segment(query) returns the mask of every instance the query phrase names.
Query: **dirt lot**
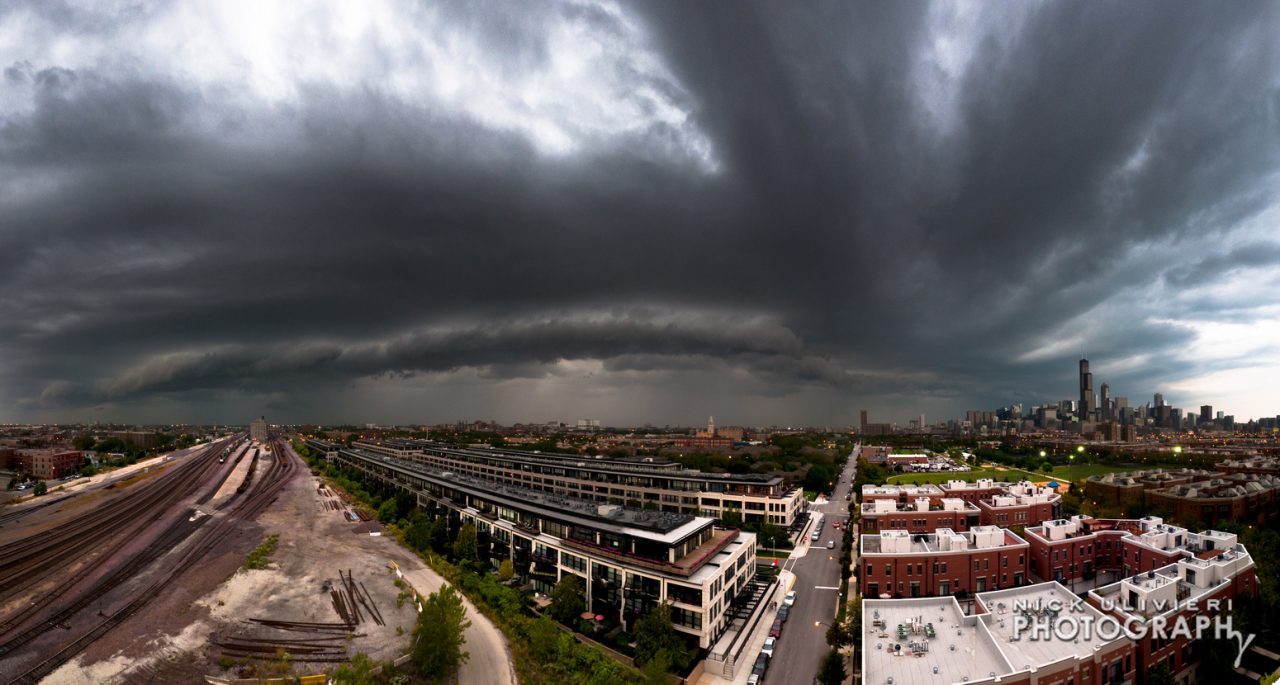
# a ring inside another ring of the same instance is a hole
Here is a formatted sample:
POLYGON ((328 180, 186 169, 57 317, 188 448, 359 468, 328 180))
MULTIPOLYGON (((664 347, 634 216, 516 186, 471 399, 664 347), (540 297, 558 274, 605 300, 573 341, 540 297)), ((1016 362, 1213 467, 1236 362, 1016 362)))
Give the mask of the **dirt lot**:
MULTIPOLYGON (((381 627, 366 617, 349 645, 348 653, 364 652, 381 661, 406 653, 415 617, 412 601, 396 606, 400 592, 387 562, 396 562, 425 593, 438 587, 438 578, 418 560, 389 538, 354 533, 357 524, 346 520, 343 511, 332 508, 333 492, 317 493, 318 480, 303 470, 261 518, 229 544, 133 618, 95 643, 80 656, 46 679, 47 683, 201 682, 203 674, 232 675, 218 664, 223 652, 210 641, 235 637, 310 638, 310 634, 282 632, 246 622, 253 618, 288 621, 331 623, 340 621, 328 588, 341 586, 339 571, 349 571, 369 594, 387 625, 381 627), (268 569, 237 570, 248 553, 272 532, 280 537, 268 569)), ((515 683, 502 634, 472 608, 467 648, 473 656, 460 675, 461 683, 515 683)), ((335 665, 294 663, 295 674, 315 673, 335 665)))

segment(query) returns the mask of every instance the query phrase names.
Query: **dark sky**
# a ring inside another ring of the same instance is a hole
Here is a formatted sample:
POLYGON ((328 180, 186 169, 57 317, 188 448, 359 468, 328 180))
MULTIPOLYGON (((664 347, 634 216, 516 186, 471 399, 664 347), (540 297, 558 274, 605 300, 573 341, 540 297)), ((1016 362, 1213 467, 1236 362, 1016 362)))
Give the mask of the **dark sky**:
POLYGON ((874 420, 953 417, 967 409, 1072 398, 1078 355, 1092 358, 1096 380, 1138 405, 1160 390, 1177 406, 1210 403, 1240 418, 1280 413, 1280 5, 1270 2, 1138 2, 534 3, 312 2, 72 3, 41 0, 0 4, 0 420, 242 421, 262 413, 277 421, 435 422, 466 418, 644 423, 848 424, 866 407, 874 420))

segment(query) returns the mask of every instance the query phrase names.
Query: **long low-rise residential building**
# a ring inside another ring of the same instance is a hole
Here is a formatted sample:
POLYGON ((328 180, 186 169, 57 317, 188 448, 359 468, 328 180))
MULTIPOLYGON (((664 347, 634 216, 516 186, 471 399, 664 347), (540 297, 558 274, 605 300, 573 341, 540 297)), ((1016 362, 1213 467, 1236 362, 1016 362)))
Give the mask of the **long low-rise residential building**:
POLYGON ((862 535, 860 541, 860 559, 862 570, 859 579, 861 593, 864 597, 884 598, 945 596, 955 594, 965 596, 990 590, 1021 586, 1027 583, 1028 543, 1011 531, 993 526, 979 526, 963 533, 944 528, 929 534, 913 534, 899 529, 862 535))
POLYGON ((1117 582, 1090 590, 1086 598, 1089 603, 1114 616, 1138 635, 1135 652, 1139 674, 1150 674, 1166 667, 1177 683, 1199 683, 1197 652, 1194 648, 1195 639, 1222 639, 1211 632, 1201 636, 1177 630, 1180 616, 1184 622, 1201 617, 1229 614, 1235 604, 1256 596, 1258 590, 1255 565, 1248 551, 1232 537, 1229 545, 1213 544, 1196 551, 1192 548, 1184 550, 1177 562, 1126 577, 1117 582), (1163 635, 1155 630, 1157 625, 1164 625, 1163 635))
POLYGON ((1030 639, 1021 627, 1036 621, 1077 620, 1098 623, 1104 612, 1078 599, 1058 583, 1044 583, 977 594, 973 613, 967 615, 955 597, 869 600, 863 601, 862 682, 879 685, 977 685, 981 684, 1022 685, 1103 685, 1134 683, 1139 675, 1134 643, 1122 636, 1083 635, 1070 639, 1030 639))
POLYGON ((542 593, 549 593, 559 580, 570 573, 580 578, 589 610, 628 629, 659 602, 670 602, 674 628, 701 649, 711 646, 727 627, 729 609, 746 593, 755 576, 756 537, 752 534, 716 525, 715 519, 675 512, 640 509, 567 497, 553 492, 506 484, 358 448, 340 448, 334 455, 335 462, 415 494, 421 507, 434 516, 445 516, 455 529, 466 523, 475 524, 481 556, 493 565, 510 558, 516 571, 542 593))
POLYGON ((28 474, 35 479, 55 479, 78 472, 84 464, 84 455, 80 450, 50 449, 40 449, 18 450, 10 460, 16 470, 28 474))
POLYGON ((427 441, 390 440, 378 442, 357 442, 353 446, 477 478, 599 502, 723 518, 731 514, 748 524, 767 523, 785 527, 791 526, 808 505, 802 489, 775 475, 706 473, 656 458, 611 459, 600 456, 533 452, 494 448, 483 449, 457 448, 427 441))
POLYGON ((860 526, 863 533, 871 534, 886 530, 903 530, 913 533, 932 533, 940 529, 950 529, 961 533, 980 525, 981 512, 972 504, 956 498, 917 497, 907 504, 888 498, 866 501, 861 504, 860 526))
POLYGON ((1145 493, 1151 490, 1165 488, 1212 479, 1219 474, 1209 471, 1191 468, 1169 470, 1163 469, 1140 470, 1128 472, 1115 472, 1090 476, 1085 480, 1084 490, 1087 497, 1101 504, 1123 507, 1142 505, 1145 500, 1145 493))
POLYGON ((921 496, 932 499, 940 499, 946 496, 942 490, 936 486, 931 484, 921 485, 898 485, 890 484, 886 485, 864 484, 862 488, 861 499, 863 503, 878 500, 891 500, 903 504, 914 501, 921 496))
POLYGON ((1038 579, 1066 582, 1095 579, 1099 573, 1113 573, 1123 577, 1167 566, 1188 554, 1234 547, 1238 543, 1235 534, 1211 530, 1196 533, 1182 527, 1166 523, 1160 517, 1148 516, 1137 519, 1097 519, 1080 514, 1067 519, 1056 519, 1025 529, 1024 536, 1031 548, 1031 570, 1038 579))
POLYGON ((1222 521, 1250 522, 1264 524, 1275 519, 1280 513, 1280 477, 1250 473, 1221 474, 1216 478, 1146 492, 1146 505, 1149 509, 1168 512, 1179 520, 1198 521, 1206 525, 1213 525, 1222 521))
POLYGON ((981 524, 986 525, 994 525, 1002 527, 1035 525, 1043 521, 1061 517, 1062 496, 1053 488, 1048 486, 1037 486, 1028 481, 1023 481, 1006 487, 1003 492, 982 498, 977 501, 977 508, 981 514, 981 524))

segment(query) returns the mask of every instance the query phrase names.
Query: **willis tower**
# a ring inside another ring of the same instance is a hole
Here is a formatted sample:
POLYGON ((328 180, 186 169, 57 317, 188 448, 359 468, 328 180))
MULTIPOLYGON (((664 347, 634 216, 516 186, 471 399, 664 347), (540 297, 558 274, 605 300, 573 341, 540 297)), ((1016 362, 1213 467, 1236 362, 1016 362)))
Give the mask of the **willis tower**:
POLYGON ((1094 399, 1092 375, 1089 371, 1089 361, 1083 357, 1079 363, 1079 387, 1080 391, 1079 416, 1081 422, 1094 421, 1094 399))

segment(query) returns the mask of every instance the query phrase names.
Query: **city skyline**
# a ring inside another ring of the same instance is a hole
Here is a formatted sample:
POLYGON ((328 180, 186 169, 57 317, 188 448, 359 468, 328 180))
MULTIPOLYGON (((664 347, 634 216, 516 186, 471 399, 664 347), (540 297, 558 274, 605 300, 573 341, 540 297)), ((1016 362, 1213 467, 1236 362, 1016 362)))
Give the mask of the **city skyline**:
POLYGON ((1272 389, 1280 384, 1280 249, 1276 241, 1280 55, 1274 40, 1280 9, 1270 4, 976 5, 855 4, 814 8, 583 4, 538 5, 515 17, 494 7, 385 1, 346 6, 307 2, 253 9, 231 3, 143 7, 133 10, 19 1, 0 10, 0 283, 0 421, 216 422, 264 414, 286 421, 417 422, 483 416, 502 420, 591 417, 616 424, 693 422, 711 413, 738 424, 847 425, 866 406, 881 420, 960 416, 969 409, 1074 397, 1071 358, 1086 349, 1113 395, 1136 399, 1159 391, 1188 412, 1207 404, 1243 418, 1276 415, 1272 389))

